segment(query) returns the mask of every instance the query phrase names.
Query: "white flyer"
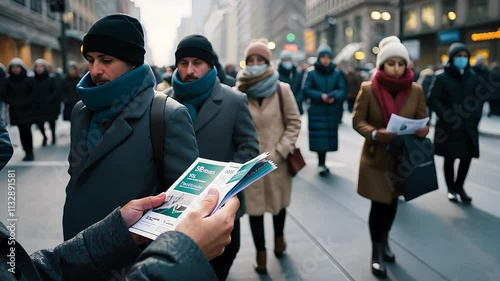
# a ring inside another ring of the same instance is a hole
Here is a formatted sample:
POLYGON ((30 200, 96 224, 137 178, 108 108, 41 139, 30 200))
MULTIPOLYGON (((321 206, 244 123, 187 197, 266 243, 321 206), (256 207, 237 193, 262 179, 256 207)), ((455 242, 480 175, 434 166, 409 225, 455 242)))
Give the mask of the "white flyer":
POLYGON ((428 117, 421 119, 412 119, 404 117, 394 114, 392 114, 389 121, 387 126, 386 131, 398 134, 399 135, 404 135, 415 134, 417 130, 424 128, 427 124, 429 120, 428 117))
POLYGON ((213 187, 219 190, 219 202, 212 213, 222 207, 227 200, 254 182, 277 168, 275 164, 265 158, 270 154, 266 152, 245 163, 241 164, 232 162, 222 162, 202 158, 198 158, 172 185, 166 192, 166 198, 163 204, 155 208, 148 211, 139 221, 129 228, 130 231, 153 240, 164 232, 174 230, 177 225, 191 209, 195 209, 200 205, 208 190, 213 187))

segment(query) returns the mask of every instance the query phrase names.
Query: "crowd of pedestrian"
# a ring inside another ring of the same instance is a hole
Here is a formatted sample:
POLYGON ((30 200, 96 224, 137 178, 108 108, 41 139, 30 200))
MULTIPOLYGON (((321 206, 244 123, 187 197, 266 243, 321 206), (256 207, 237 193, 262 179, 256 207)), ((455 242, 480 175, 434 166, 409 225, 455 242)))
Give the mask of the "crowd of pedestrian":
MULTIPOLYGON (((335 64, 333 49, 326 45, 319 46, 314 64, 298 65, 290 52, 284 51, 274 61, 266 40, 254 38, 245 49, 242 70, 229 63, 223 67, 210 41, 202 35, 189 35, 181 40, 174 51, 175 63, 161 71, 144 61, 146 51, 142 24, 135 18, 121 13, 98 19, 83 38, 82 55, 89 64, 84 76, 76 63, 69 63, 67 76, 56 75, 45 60, 37 58, 31 71, 20 58, 13 58, 7 67, 0 65, 0 100, 8 106, 8 124, 18 127, 25 161, 34 161, 32 125, 42 134, 42 146, 57 144, 56 125, 62 110, 63 119, 71 122, 68 181, 62 221, 65 242, 53 249, 36 252, 11 274, 2 275, 2 280, 13 280, 23 274, 35 280, 106 280, 114 269, 129 270, 128 280, 225 280, 240 248, 240 217, 248 213, 255 250, 255 272, 267 275, 267 249, 264 226, 264 215, 269 212, 273 216, 274 256, 282 259, 288 247, 284 232, 287 210, 291 202, 292 176, 287 168, 287 157, 293 151, 301 129, 301 115, 307 111, 309 150, 317 154, 318 175, 324 177, 334 174, 327 165, 327 153, 339 150, 339 132, 346 100, 348 112, 352 112, 353 127, 364 139, 359 166, 358 193, 372 202, 367 223, 372 243, 371 270, 379 278, 387 275, 386 262, 396 262, 388 242, 402 188, 399 182, 387 179, 388 174, 401 176, 397 169, 401 155, 395 155, 387 149, 399 137, 386 128, 393 114, 412 119, 427 118, 434 112, 437 117, 434 140, 435 154, 444 157, 444 171, 450 202, 471 203, 472 199, 465 191, 464 184, 472 159, 479 157, 479 126, 485 101, 490 103, 489 116, 500 115, 499 68, 495 63, 488 70, 483 57, 477 57, 475 66, 470 65, 471 55, 466 45, 456 42, 449 47, 448 60, 440 70, 430 66, 416 74, 407 49, 395 35, 384 38, 379 44, 380 51, 373 67, 364 68, 335 64), (171 232, 166 233, 151 243, 126 230, 148 209, 161 204, 164 198, 163 192, 199 157, 221 161, 243 163, 266 151, 278 167, 276 171, 254 183, 211 217, 207 217, 217 202, 217 191, 210 192, 201 208, 171 232), (160 136, 161 150, 155 151, 152 106, 158 97, 162 98, 164 134, 160 136), (457 173, 453 165, 458 158, 460 162, 457 173), (78 255, 66 255, 70 250, 78 255)), ((7 164, 13 152, 4 121, 0 117, 0 169, 7 164)), ((429 132, 430 122, 411 136, 415 140, 425 139, 429 132)), ((8 239, 8 231, 1 225, 0 239, 8 239)), ((3 106, 0 102, 0 116, 4 115, 3 106)))

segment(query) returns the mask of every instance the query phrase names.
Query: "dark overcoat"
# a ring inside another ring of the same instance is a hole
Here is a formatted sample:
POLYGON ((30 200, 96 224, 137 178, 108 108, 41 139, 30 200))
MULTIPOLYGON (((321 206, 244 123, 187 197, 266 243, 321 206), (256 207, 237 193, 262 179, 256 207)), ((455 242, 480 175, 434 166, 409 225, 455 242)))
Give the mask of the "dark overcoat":
POLYGON ((324 73, 314 69, 307 74, 303 90, 305 99, 310 99, 310 104, 308 111, 309 145, 311 151, 319 152, 338 151, 338 126, 341 120, 343 109, 343 104, 346 93, 346 83, 343 74, 339 71, 335 69, 330 73, 324 73), (322 101, 321 97, 322 93, 331 94, 335 97, 335 101, 331 105, 322 101))
POLYGON ((434 137, 435 149, 435 154, 449 158, 469 159, 479 157, 479 136, 478 127, 482 114, 483 103, 487 98, 484 94, 479 83, 477 75, 468 67, 465 70, 463 75, 452 65, 448 64, 442 73, 438 74, 431 86, 428 101, 429 107, 435 112, 439 119, 436 123, 435 138, 434 137))

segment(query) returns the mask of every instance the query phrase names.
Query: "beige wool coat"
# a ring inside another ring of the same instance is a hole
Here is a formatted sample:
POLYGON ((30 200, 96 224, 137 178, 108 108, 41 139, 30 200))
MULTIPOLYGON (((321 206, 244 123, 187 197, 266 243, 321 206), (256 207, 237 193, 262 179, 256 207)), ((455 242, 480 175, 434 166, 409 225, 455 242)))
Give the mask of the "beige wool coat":
MULTIPOLYGON (((386 151, 387 144, 380 143, 373 141, 371 135, 373 130, 385 128, 383 114, 378 101, 372 90, 371 81, 361 83, 361 88, 356 100, 353 115, 353 128, 365 138, 360 161, 358 181, 358 193, 364 197, 374 201, 390 204, 392 200, 400 195, 400 192, 394 188, 390 176, 395 167, 395 156, 386 151)), ((417 119, 428 117, 427 110, 426 100, 421 86, 414 82, 412 85, 411 91, 405 104, 398 115, 408 118, 417 119)))
POLYGON ((249 98, 248 101, 250 111, 257 134, 261 153, 266 151, 270 153, 269 159, 278 165, 277 169, 245 189, 246 212, 252 216, 260 216, 267 212, 277 215, 282 209, 288 207, 290 203, 291 193, 292 178, 288 172, 287 167, 286 157, 293 149, 299 134, 301 124, 300 115, 295 98, 288 84, 280 82, 280 86, 282 90, 284 114, 285 114, 287 121, 286 129, 281 118, 279 99, 277 91, 269 97, 264 99, 261 106, 257 99, 249 98))

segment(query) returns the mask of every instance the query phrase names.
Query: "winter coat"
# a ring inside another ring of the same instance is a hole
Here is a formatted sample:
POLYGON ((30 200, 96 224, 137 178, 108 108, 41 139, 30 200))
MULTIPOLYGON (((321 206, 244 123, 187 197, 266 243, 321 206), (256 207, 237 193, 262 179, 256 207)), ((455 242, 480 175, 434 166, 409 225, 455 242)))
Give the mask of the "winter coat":
POLYGON ((252 118, 256 129, 259 142, 260 152, 269 152, 271 156, 267 157, 278 165, 278 169, 248 187, 245 191, 247 213, 252 216, 260 216, 267 212, 277 215, 282 209, 288 207, 290 203, 292 178, 288 172, 286 158, 294 147, 300 131, 300 116, 295 99, 289 85, 285 83, 278 83, 282 91, 284 113, 288 122, 285 128, 280 111, 279 98, 277 92, 264 99, 260 106, 258 99, 250 98, 248 102, 252 118))
POLYGON ((29 256, 18 242, 9 238, 13 229, 11 224, 4 225, 0 222, 0 262, 0 280, 5 281, 15 280, 32 281, 49 281, 110 280, 120 274, 128 280, 217 280, 215 274, 200 249, 190 237, 178 232, 167 232, 161 235, 146 248, 142 253, 136 245, 123 221, 120 211, 116 209, 104 219, 85 230, 72 239, 61 244, 52 249, 40 250, 29 256), (11 249, 15 243, 15 267, 20 279, 16 278, 9 270, 11 266, 10 261, 11 249), (117 271, 125 265, 135 262, 134 268, 125 276, 124 272, 117 271), (193 266, 197 270, 192 270, 193 266))
POLYGON ((428 99, 428 106, 435 112, 439 119, 436 124, 435 136, 434 140, 435 144, 435 154, 449 158, 469 159, 479 157, 479 136, 478 127, 482 114, 483 102, 487 98, 481 95, 480 85, 476 74, 467 67, 463 75, 453 66, 448 64, 443 72, 437 75, 430 89, 430 95, 428 99))
POLYGON ((35 122, 42 123, 48 121, 55 121, 58 117, 60 113, 61 107, 61 98, 60 93, 56 85, 56 79, 53 75, 49 75, 46 71, 44 74, 38 75, 36 73, 34 80, 35 93, 34 97, 35 109, 35 122))
MULTIPOLYGON (((358 193, 364 197, 374 201, 391 204, 392 200, 400 195, 399 191, 395 189, 390 177, 395 169, 395 156, 386 150, 387 144, 379 143, 372 140, 372 131, 386 127, 382 111, 379 102, 373 92, 371 81, 362 82, 360 92, 356 100, 353 115, 353 128, 365 138, 361 155, 358 180, 358 193)), ((399 113, 400 116, 415 119, 419 119, 427 117, 427 111, 426 100, 420 85, 414 82, 407 100, 399 113)))
MULTIPOLYGON (((256 131, 248 108, 248 104, 246 95, 216 81, 214 87, 210 96, 201 106, 194 122, 194 126, 200 157, 218 161, 244 163, 259 155, 259 146, 256 131)), ((237 217, 241 217, 245 210, 243 193, 239 193, 240 207, 237 217)), ((173 88, 166 90, 167 95, 176 98, 173 88)))
POLYGON ((308 73, 304 86, 304 99, 310 99, 310 106, 308 110, 309 147, 311 151, 319 152, 338 151, 338 128, 343 112, 343 104, 346 93, 346 83, 343 75, 340 71, 336 70, 329 74, 319 72, 316 68, 308 73), (324 93, 331 93, 334 92, 335 100, 332 104, 328 104, 322 101, 321 96, 324 93))
POLYGON ((1 116, 0 117, 0 171, 3 169, 11 158, 13 154, 13 149, 8 133, 6 129, 6 126, 1 116))
POLYGON ((64 105, 63 120, 69 121, 71 117, 71 113, 75 104, 81 100, 77 92, 76 87, 82 77, 67 77, 62 80, 62 97, 64 105))
POLYGON ((164 116, 165 129, 164 144, 164 178, 165 186, 160 186, 153 157, 150 130, 150 109, 155 90, 151 87, 137 94, 135 98, 127 104, 107 129, 99 142, 89 154, 87 150, 87 132, 93 113, 80 102, 74 108, 71 119, 71 142, 69 158, 70 167, 68 171, 70 176, 70 180, 66 188, 66 200, 64 208, 63 223, 64 236, 65 240, 69 239, 85 228, 100 220, 115 208, 124 204, 131 200, 157 194, 167 189, 194 161, 198 156, 198 150, 190 116, 186 108, 173 99, 167 99, 164 116))
POLYGON ((289 69, 284 68, 281 63, 278 67, 279 80, 290 85, 292 91, 297 102, 297 103, 301 116, 303 112, 303 108, 302 104, 303 100, 303 95, 301 87, 302 85, 303 73, 297 70, 296 65, 289 69))
POLYGON ((10 123, 12 125, 29 125, 35 123, 35 107, 34 102, 35 92, 34 79, 27 75, 27 71, 24 67, 20 75, 13 75, 11 71, 11 66, 9 66, 9 78, 6 80, 2 97, 5 103, 9 105, 10 123))

